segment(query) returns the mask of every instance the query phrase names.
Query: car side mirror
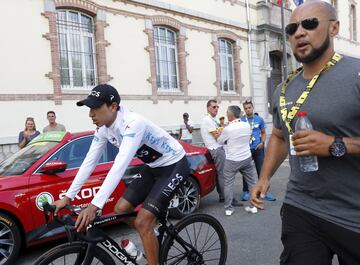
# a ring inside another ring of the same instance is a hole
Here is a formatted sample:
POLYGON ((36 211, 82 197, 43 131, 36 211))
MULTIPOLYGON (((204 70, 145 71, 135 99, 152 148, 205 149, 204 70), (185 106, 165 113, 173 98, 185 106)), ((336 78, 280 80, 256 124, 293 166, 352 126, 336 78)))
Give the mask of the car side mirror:
POLYGON ((64 162, 56 160, 55 160, 48 162, 42 167, 41 172, 47 174, 53 174, 63 172, 66 170, 67 166, 68 165, 64 162))

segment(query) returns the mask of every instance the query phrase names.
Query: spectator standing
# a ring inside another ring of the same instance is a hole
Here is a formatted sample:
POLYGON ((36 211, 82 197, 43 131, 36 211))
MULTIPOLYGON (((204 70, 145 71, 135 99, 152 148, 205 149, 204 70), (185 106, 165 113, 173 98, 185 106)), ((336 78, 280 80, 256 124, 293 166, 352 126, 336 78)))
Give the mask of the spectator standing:
POLYGON ((184 114, 183 112, 183 120, 184 124, 180 127, 179 138, 180 139, 185 142, 190 144, 192 143, 192 139, 193 125, 190 121, 189 118, 189 114, 185 112, 184 114))
POLYGON ((226 125, 225 121, 225 117, 224 116, 220 116, 219 119, 219 123, 220 127, 224 128, 226 125))
POLYGON ((219 195, 219 202, 224 202, 225 198, 224 197, 224 184, 223 171, 225 159, 225 153, 223 148, 216 140, 213 135, 215 134, 218 129, 220 125, 217 121, 216 116, 218 112, 219 106, 216 100, 209 100, 207 103, 207 115, 203 119, 201 126, 201 135, 205 145, 208 148, 211 155, 215 162, 216 169, 217 171, 217 175, 216 188, 219 195))
POLYGON ((273 121, 274 127, 268 145, 263 167, 257 184, 251 193, 251 204, 262 208, 262 203, 269 185, 270 177, 289 154, 291 171, 281 212, 282 230, 281 238, 284 248, 280 258, 280 264, 330 265, 336 253, 340 265, 360 264, 360 253, 358 247, 360 243, 360 88, 360 59, 341 55, 334 52, 334 37, 339 33, 339 23, 336 10, 328 3, 321 1, 307 1, 293 11, 286 29, 294 56, 303 66, 289 75, 286 81, 274 91, 273 104, 273 121), (314 130, 294 132, 297 111, 307 112, 314 130), (318 171, 301 172, 299 162, 299 156, 318 156, 318 171))
MULTIPOLYGON (((257 175, 255 165, 251 155, 249 144, 249 138, 251 134, 251 130, 249 124, 241 121, 240 116, 241 108, 234 105, 227 108, 227 116, 229 123, 224 129, 215 136, 218 142, 224 146, 226 157, 224 165, 224 189, 225 201, 224 205, 225 209, 225 215, 230 216, 234 211, 232 203, 233 199, 233 187, 236 173, 239 172, 242 174, 251 190, 256 183, 257 179, 257 175)), ((256 213, 258 208, 252 207, 249 211, 256 213)))
POLYGON ((30 141, 40 134, 40 132, 36 130, 36 126, 35 123, 34 118, 30 117, 27 117, 25 123, 25 129, 19 133, 18 140, 18 146, 21 148, 25 147, 30 141))
MULTIPOLYGON (((254 114, 254 109, 253 104, 250 100, 246 100, 243 104, 245 114, 241 118, 241 120, 249 124, 252 131, 250 138, 250 148, 253 159, 255 163, 257 174, 259 177, 263 163, 265 155, 265 150, 266 130, 265 123, 262 117, 257 114, 258 113, 254 114)), ((245 201, 249 200, 249 189, 245 180, 243 178, 243 193, 242 200, 245 201)), ((267 192, 266 195, 266 199, 269 201, 275 201, 276 199, 271 193, 267 192)))
POLYGON ((56 115, 54 111, 48 111, 47 113, 47 117, 49 124, 45 127, 43 129, 43 133, 50 131, 66 131, 66 130, 65 126, 56 122, 56 115))

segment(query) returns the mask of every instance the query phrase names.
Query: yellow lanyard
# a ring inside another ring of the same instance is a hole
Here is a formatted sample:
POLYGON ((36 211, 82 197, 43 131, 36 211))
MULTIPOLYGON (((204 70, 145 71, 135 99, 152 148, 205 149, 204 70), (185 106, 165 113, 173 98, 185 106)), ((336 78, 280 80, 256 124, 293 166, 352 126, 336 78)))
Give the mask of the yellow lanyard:
POLYGON ((308 84, 306 88, 297 100, 295 105, 291 108, 289 112, 286 106, 286 100, 285 95, 286 89, 289 83, 304 67, 301 67, 292 72, 287 78, 286 82, 282 86, 280 94, 280 110, 282 118, 290 134, 294 133, 291 127, 291 122, 296 115, 298 111, 306 100, 310 92, 314 86, 318 79, 321 74, 336 65, 336 63, 340 61, 342 57, 339 53, 335 53, 331 59, 322 69, 319 73, 314 76, 308 84))

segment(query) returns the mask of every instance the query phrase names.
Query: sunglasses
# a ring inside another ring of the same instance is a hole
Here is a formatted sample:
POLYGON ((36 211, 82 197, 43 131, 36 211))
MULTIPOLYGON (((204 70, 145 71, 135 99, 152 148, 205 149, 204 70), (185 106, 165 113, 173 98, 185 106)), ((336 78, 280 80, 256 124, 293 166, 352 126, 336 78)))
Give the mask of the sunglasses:
MULTIPOLYGON (((302 28, 303 28, 306 30, 313 30, 317 28, 319 24, 319 19, 315 17, 313 18, 308 18, 298 22, 290 23, 285 27, 285 31, 287 35, 292 36, 297 30, 300 24, 301 24, 302 28)), ((336 20, 332 19, 328 21, 334 21, 336 20)))
POLYGON ((213 106, 210 108, 214 109, 218 109, 220 107, 218 106, 213 106))

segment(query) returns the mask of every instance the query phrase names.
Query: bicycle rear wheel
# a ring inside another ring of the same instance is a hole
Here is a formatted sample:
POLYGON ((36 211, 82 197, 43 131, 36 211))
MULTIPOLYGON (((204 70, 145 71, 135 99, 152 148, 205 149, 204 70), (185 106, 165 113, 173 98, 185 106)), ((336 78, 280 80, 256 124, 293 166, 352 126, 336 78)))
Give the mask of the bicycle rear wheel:
POLYGON ((165 265, 179 265, 183 264, 200 265, 225 265, 227 256, 227 241, 224 229, 218 221, 212 216, 205 214, 193 214, 186 217, 176 224, 175 228, 178 233, 178 236, 191 245, 198 251, 199 255, 193 249, 186 249, 170 235, 165 238, 160 255, 160 264, 165 265))
MULTIPOLYGON (((86 252, 87 244, 80 242, 74 242, 72 243, 66 243, 58 246, 50 250, 41 256, 35 261, 34 265, 81 265, 86 252)), ((115 265, 115 263, 111 257, 107 254, 105 250, 97 246, 96 247, 93 252, 94 256, 93 261, 89 264, 94 265, 115 265)))

